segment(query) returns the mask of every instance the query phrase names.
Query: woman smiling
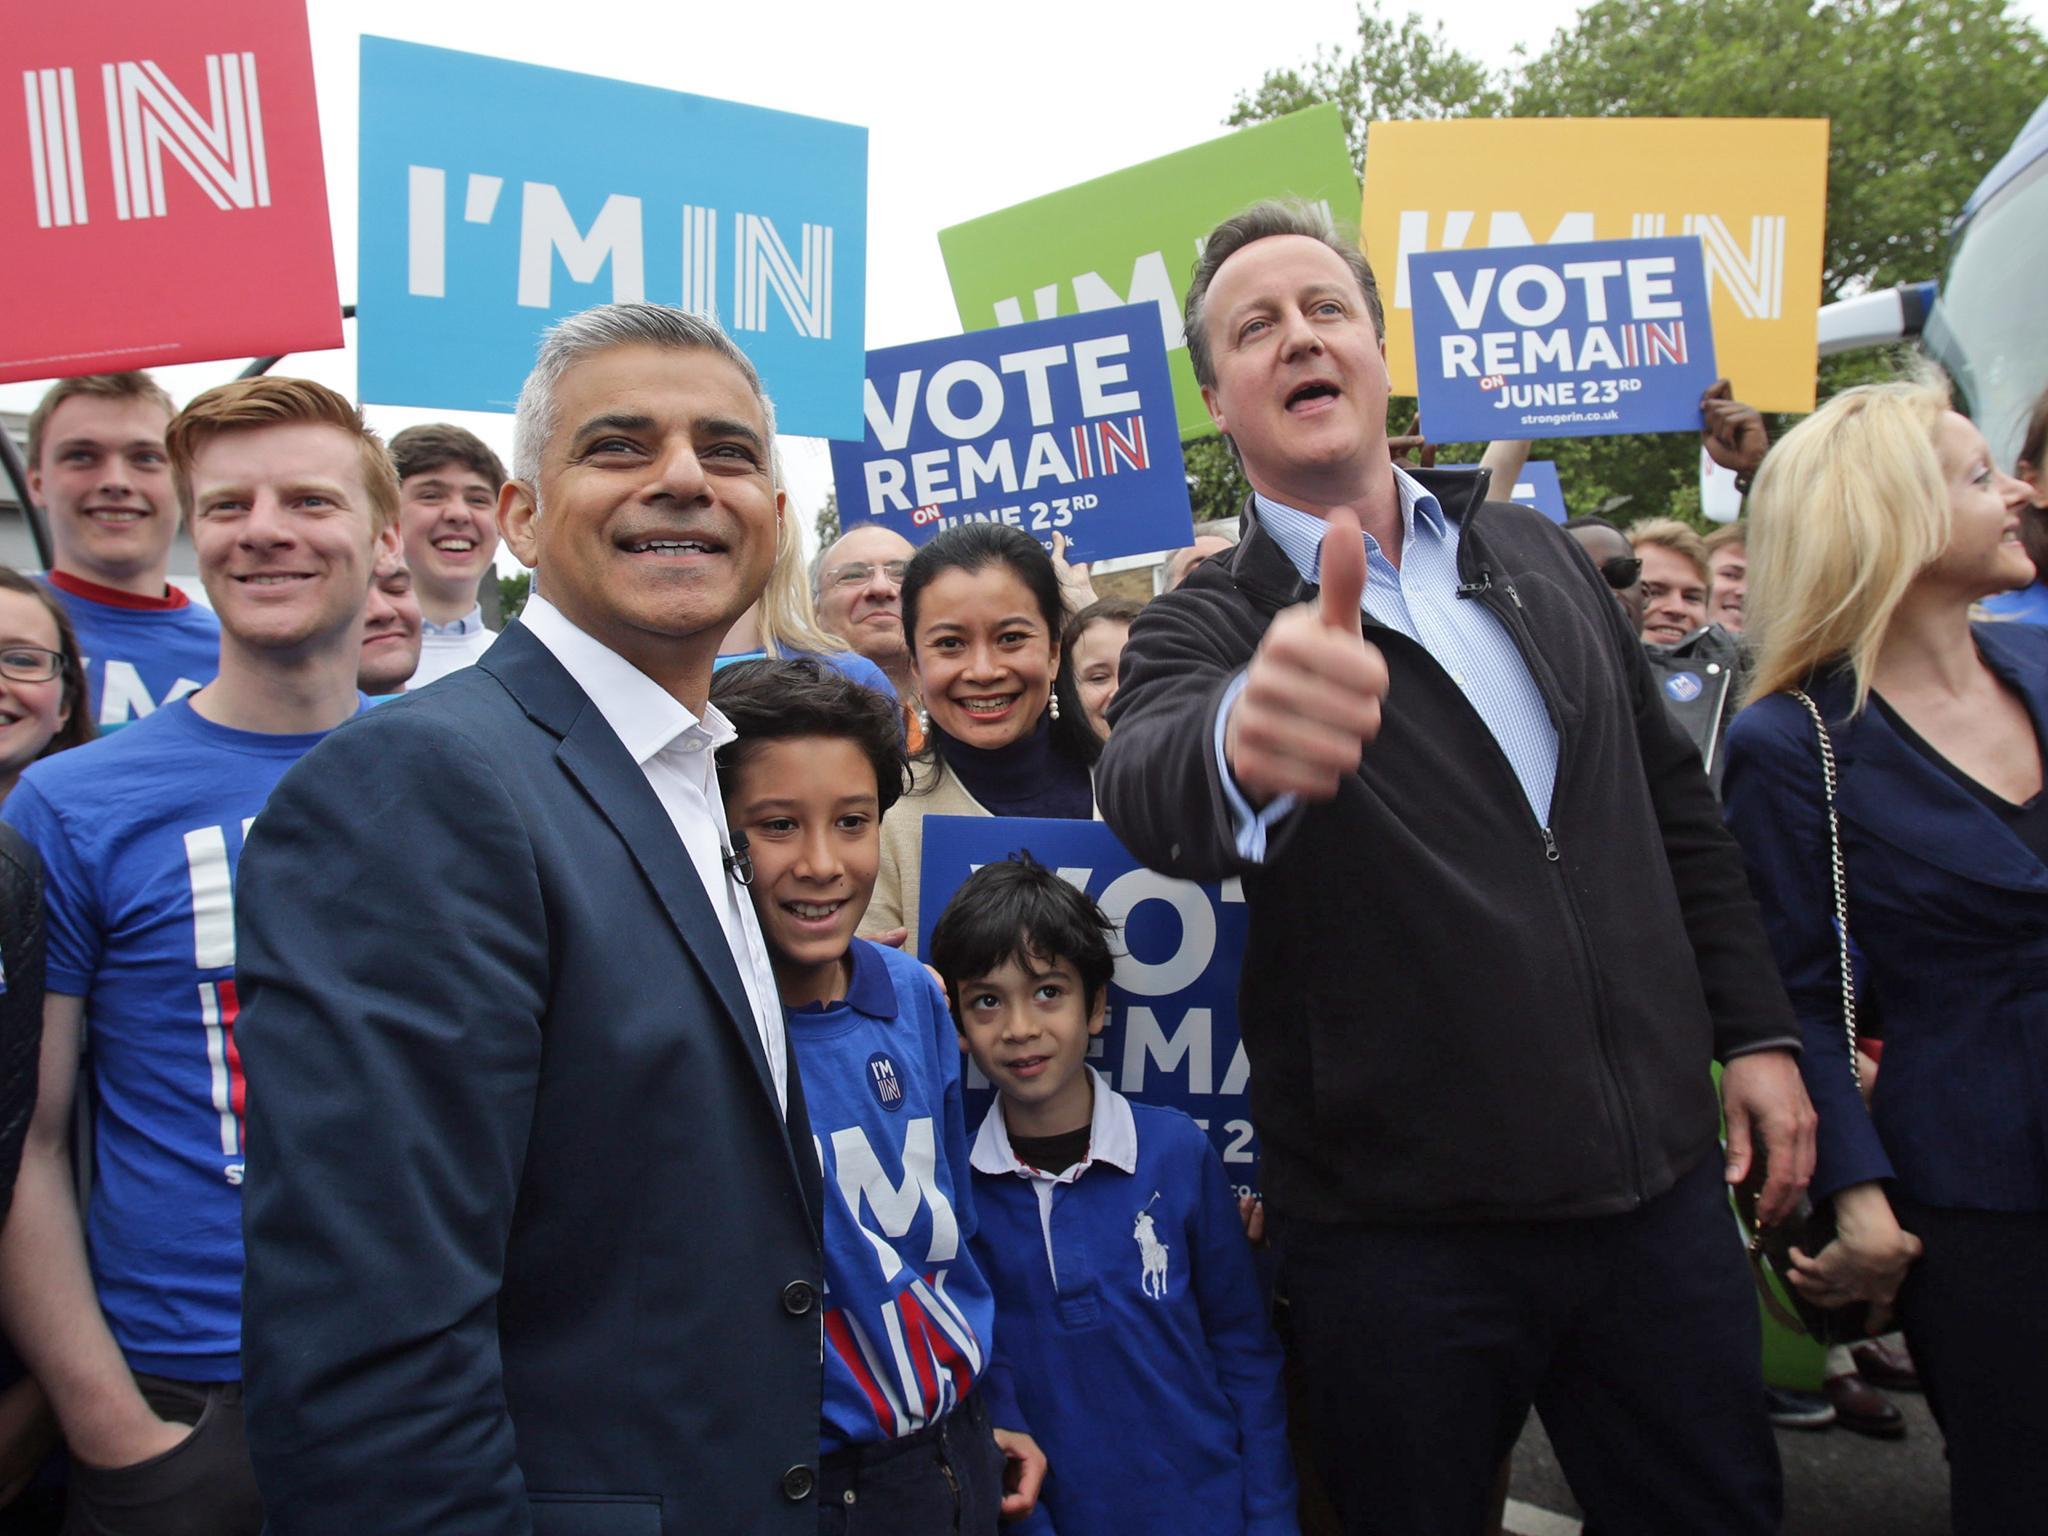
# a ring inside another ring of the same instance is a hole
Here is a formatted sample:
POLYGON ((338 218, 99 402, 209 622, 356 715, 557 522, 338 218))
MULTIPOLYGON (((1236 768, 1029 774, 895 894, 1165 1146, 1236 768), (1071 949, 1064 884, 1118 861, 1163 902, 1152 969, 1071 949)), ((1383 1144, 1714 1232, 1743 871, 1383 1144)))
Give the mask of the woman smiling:
POLYGON ((912 559, 901 588, 904 626, 928 721, 927 750, 915 765, 912 792, 896 803, 883 822, 881 871, 863 931, 873 937, 906 931, 906 948, 916 952, 923 821, 927 815, 1016 816, 1088 819, 1095 814, 1091 769, 1101 746, 1077 702, 1057 687, 1063 612, 1059 580, 1050 556, 1028 535, 1006 525, 977 523, 947 530, 912 559))

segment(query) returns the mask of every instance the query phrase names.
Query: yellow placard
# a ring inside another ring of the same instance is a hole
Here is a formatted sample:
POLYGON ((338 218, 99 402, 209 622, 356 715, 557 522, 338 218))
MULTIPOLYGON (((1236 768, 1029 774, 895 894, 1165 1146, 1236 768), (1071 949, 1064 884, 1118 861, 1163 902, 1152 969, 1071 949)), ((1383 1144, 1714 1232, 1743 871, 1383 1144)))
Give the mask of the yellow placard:
POLYGON ((1417 251, 1696 234, 1702 239, 1718 360, 1738 399, 1772 411, 1809 411, 1814 407, 1829 125, 1825 119, 1470 119, 1371 124, 1360 233, 1385 297, 1388 359, 1397 393, 1415 393, 1416 376, 1406 258, 1417 251))

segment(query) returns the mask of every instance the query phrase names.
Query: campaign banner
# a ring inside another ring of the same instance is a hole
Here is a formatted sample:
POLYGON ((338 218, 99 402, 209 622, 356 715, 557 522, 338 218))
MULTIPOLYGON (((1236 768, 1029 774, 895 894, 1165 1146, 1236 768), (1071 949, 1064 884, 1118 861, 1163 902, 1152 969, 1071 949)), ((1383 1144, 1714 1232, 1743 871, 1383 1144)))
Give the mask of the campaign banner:
POLYGON ((1701 395, 1718 378, 1700 240, 1692 237, 1417 254, 1409 260, 1420 409, 1432 432, 1452 441, 1570 437, 1701 429, 1701 395))
POLYGON ((864 330, 867 131, 863 128, 604 78, 367 36, 361 42, 359 389, 365 401, 436 408, 510 411, 550 322, 602 302, 649 301, 716 317, 759 369, 784 432, 845 437, 859 432, 864 330))
POLYGON ((1814 407, 1830 125, 1823 119, 1635 119, 1603 118, 1380 122, 1371 124, 1361 230, 1385 297, 1388 358, 1397 394, 1417 389, 1411 319, 1417 285, 1411 259, 1423 252, 1691 235, 1703 242, 1719 360, 1740 398, 1769 411, 1809 411, 1814 407))
POLYGON ((10 6, 6 26, 14 106, 0 115, 0 204, 7 274, 0 286, 0 382, 337 347, 342 335, 305 8, 288 0, 210 0, 201 13, 148 0, 103 0, 91 5, 10 6))
POLYGON ((1323 104, 939 231, 939 241, 963 327, 969 331, 1142 302, 1154 307, 1173 375, 1180 430, 1187 437, 1214 431, 1187 360, 1182 318, 1187 287, 1204 240, 1218 223, 1262 199, 1296 198, 1323 205, 1339 223, 1350 223, 1359 189, 1336 106, 1323 104))
POLYGON ((945 528, 972 521, 1000 521, 1032 533, 1050 548, 1054 531, 1065 533, 1068 559, 1079 561, 1181 548, 1192 542, 1192 520, 1167 359, 1153 310, 1146 306, 1126 306, 871 352, 863 392, 864 438, 829 444, 842 528, 878 522, 920 545, 945 528))
POLYGON ((1532 460, 1527 462, 1513 485, 1506 488, 1509 492, 1507 499, 1538 511, 1553 521, 1562 524, 1568 516, 1557 467, 1552 461, 1532 460))
MULTIPOLYGON (((1258 1194, 1258 1143, 1249 1114, 1249 1070, 1238 1028, 1237 991, 1247 932, 1247 912, 1238 880, 1199 883, 1169 878, 1143 867, 1101 822, 1051 819, 933 816, 923 822, 920 954, 928 956, 931 929, 959 886, 978 868, 1023 850, 1094 899, 1120 928, 1119 957, 1110 987, 1105 1028, 1090 1046, 1089 1061, 1115 1089, 1137 1102, 1171 1105, 1190 1114, 1209 1135, 1238 1194, 1258 1194)), ((994 1098, 989 1082, 970 1061, 965 1064, 970 1136, 994 1098)))

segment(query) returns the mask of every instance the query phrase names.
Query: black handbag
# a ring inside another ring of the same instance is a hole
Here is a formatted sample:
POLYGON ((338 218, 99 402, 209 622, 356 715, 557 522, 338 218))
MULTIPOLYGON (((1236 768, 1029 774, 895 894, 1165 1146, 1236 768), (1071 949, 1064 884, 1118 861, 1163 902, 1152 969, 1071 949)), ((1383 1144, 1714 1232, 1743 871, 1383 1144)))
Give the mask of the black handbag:
MULTIPOLYGON (((1766 1178, 1766 1157, 1759 1137, 1749 1173, 1735 1191, 1738 1214, 1748 1234, 1748 1253, 1764 1309, 1780 1324, 1827 1344, 1854 1342, 1869 1335, 1870 1303, 1859 1301, 1828 1309, 1809 1300, 1791 1283, 1793 1246, 1812 1258, 1837 1237, 1832 1203, 1804 1200, 1793 1216, 1768 1228, 1757 1223, 1757 1206, 1766 1178), (1792 1304, 1790 1311, 1780 1299, 1780 1291, 1792 1304)), ((1860 1093, 1856 988, 1852 963, 1844 863, 1836 804, 1837 773, 1831 739, 1820 710, 1804 691, 1788 690, 1812 718, 1819 743, 1829 831, 1832 888, 1839 954, 1840 988, 1849 1073, 1860 1093)))

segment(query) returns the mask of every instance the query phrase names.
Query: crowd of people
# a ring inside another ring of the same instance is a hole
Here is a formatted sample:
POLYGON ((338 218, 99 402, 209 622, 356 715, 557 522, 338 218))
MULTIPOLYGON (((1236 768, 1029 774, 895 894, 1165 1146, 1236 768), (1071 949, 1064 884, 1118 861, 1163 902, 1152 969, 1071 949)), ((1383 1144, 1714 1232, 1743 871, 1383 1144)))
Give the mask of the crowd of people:
POLYGON ((1096 594, 1087 570, 1001 522, 968 522, 917 546, 878 524, 848 529, 806 566, 758 373, 713 320, 650 304, 601 305, 549 329, 516 411, 512 465, 451 424, 376 437, 351 401, 311 381, 257 375, 174 403, 142 373, 64 379, 31 415, 27 459, 55 552, 48 572, 0 579, 0 1324, 0 1519, 69 1534, 659 1531, 1476 1533, 1498 1528, 1508 1455, 1533 1407, 1597 1533, 1775 1532, 1784 1506, 1773 1422, 1903 1432, 1880 1388, 1923 1388, 1948 1445, 1955 1531, 2012 1533, 2039 1517, 2047 1346, 2027 1304, 2048 1263, 2047 392, 2010 474, 1931 374, 1844 391, 1777 441, 1725 383, 1702 400, 1705 451, 1738 478, 1747 516, 1705 538, 1679 519, 1551 521, 1495 497, 1525 444, 1469 469, 1408 462, 1389 441, 1380 288, 1364 257, 1307 207, 1257 204, 1202 244, 1184 315, 1193 373, 1252 490, 1237 519, 1198 525, 1148 601, 1096 594), (1125 1097, 1090 1063, 1121 941, 1099 905, 1025 853, 978 869, 938 912, 919 889, 927 815, 1101 819, 1152 869, 1241 885, 1250 923, 1239 988, 1263 1200, 1237 1199, 1206 1134, 1179 1111, 1125 1097), (1904 1336, 1836 1339, 1822 1396, 1766 1395, 1756 1271, 1730 1214, 1731 1185, 1757 1228, 1793 1230, 1786 1298, 1904 1336), (518 619, 492 630, 499 540, 534 577, 518 619), (168 577, 182 526, 206 601, 168 577), (968 1059, 996 1090, 977 1122, 962 1101, 968 1059))

